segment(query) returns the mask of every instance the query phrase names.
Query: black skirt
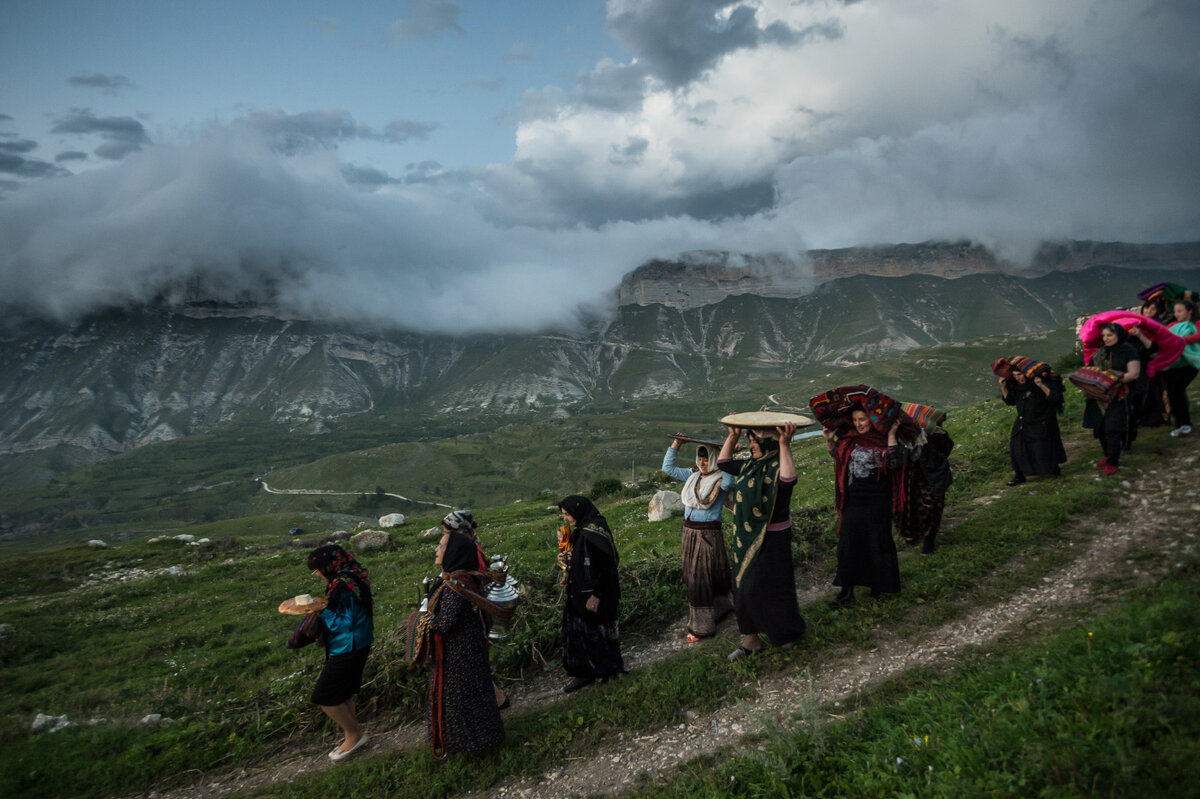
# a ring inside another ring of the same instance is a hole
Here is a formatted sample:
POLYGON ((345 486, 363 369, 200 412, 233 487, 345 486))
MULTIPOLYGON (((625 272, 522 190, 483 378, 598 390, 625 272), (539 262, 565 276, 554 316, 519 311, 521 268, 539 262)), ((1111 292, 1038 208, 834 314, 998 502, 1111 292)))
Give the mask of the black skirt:
POLYGON ((311 697, 313 703, 322 706, 336 706, 345 702, 357 693, 361 686, 364 668, 370 649, 370 645, 351 652, 327 657, 311 697))
POLYGON ((881 482, 877 485, 867 481, 858 485, 852 483, 846 494, 839 533, 837 556, 837 572, 833 584, 840 587, 867 586, 879 593, 898 593, 900 589, 900 578, 897 553, 892 535, 892 499, 889 482, 881 482))
POLYGON ((798 607, 791 549, 792 527, 785 530, 766 532, 760 549, 743 576, 740 585, 734 589, 734 606, 739 632, 745 635, 765 634, 772 645, 781 646, 794 642, 805 633, 805 624, 798 607))

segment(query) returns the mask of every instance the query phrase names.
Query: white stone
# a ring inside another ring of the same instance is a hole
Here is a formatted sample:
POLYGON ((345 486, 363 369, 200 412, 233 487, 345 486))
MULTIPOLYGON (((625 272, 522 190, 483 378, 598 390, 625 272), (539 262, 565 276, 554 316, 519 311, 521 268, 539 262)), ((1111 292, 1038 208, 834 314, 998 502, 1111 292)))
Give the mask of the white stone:
POLYGON ((387 532, 379 530, 365 530, 351 537, 350 541, 354 548, 361 552, 390 548, 391 544, 391 540, 390 536, 387 532))
POLYGON ((170 725, 174 723, 173 719, 166 717, 161 714, 148 714, 139 721, 140 726, 148 728, 156 728, 170 725))
POLYGON ((184 543, 189 543, 195 540, 195 536, 188 534, 180 534, 173 536, 174 540, 184 543))
POLYGON ((662 521, 670 518, 674 511, 683 509, 681 496, 678 492, 666 490, 659 490, 650 500, 648 508, 648 521, 662 521))
POLYGON ((88 546, 95 549, 100 549, 107 548, 107 543, 102 540, 98 539, 92 539, 87 542, 88 546))
POLYGON ((379 525, 386 528, 401 526, 405 524, 406 518, 404 514, 400 513, 391 513, 380 517, 378 521, 379 525))
POLYGON ((38 712, 31 726, 31 730, 35 733, 46 732, 54 732, 72 725, 65 714, 61 716, 51 716, 38 712))

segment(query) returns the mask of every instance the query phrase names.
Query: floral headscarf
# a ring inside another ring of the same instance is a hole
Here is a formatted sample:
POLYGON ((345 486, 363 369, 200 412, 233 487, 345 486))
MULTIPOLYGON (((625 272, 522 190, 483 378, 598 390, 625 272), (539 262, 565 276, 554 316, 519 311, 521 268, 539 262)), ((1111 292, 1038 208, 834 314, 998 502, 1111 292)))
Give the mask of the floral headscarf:
POLYGON ((339 591, 348 590, 363 604, 368 614, 372 614, 373 604, 368 570, 359 564, 351 554, 337 545, 320 546, 308 555, 308 568, 319 571, 328 581, 326 593, 330 608, 335 605, 339 591))

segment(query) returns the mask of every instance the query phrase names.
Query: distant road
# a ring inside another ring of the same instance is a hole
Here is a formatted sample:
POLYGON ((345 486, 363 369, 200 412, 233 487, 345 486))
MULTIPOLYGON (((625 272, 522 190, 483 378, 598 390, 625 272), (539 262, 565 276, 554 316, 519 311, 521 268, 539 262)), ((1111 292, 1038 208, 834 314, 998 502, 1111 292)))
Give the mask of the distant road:
MULTIPOLYGON (((336 491, 313 489, 275 489, 270 487, 263 478, 255 478, 267 493, 282 495, 339 495, 348 496, 375 495, 376 491, 336 491)), ((395 493, 383 492, 384 496, 393 497, 408 502, 420 504, 426 504, 453 510, 453 506, 440 503, 412 499, 395 493)))

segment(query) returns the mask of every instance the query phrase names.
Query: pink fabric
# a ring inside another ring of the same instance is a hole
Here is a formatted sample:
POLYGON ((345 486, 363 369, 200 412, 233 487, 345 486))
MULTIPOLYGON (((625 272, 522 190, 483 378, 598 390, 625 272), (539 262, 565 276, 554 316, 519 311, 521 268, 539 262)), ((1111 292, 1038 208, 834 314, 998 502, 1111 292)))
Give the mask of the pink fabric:
POLYGON ((1172 363, 1182 354, 1185 344, 1184 339, 1173 333, 1165 326, 1155 320, 1130 311, 1115 310, 1100 313, 1086 320, 1080 329, 1079 336, 1083 346, 1085 363, 1089 363, 1093 353, 1103 346, 1101 331, 1106 324, 1115 322, 1127 330, 1136 326, 1153 342, 1158 345, 1158 351, 1146 366, 1147 375, 1152 377, 1161 369, 1172 363))

